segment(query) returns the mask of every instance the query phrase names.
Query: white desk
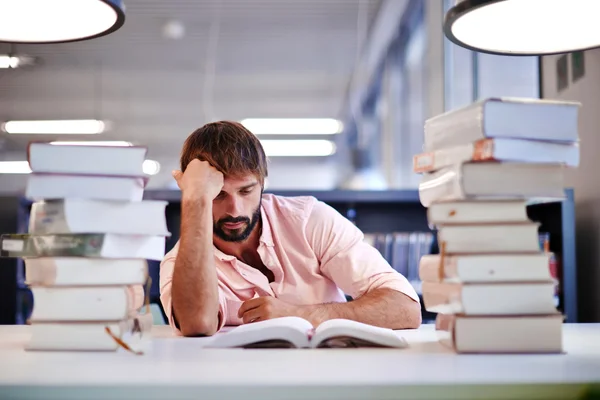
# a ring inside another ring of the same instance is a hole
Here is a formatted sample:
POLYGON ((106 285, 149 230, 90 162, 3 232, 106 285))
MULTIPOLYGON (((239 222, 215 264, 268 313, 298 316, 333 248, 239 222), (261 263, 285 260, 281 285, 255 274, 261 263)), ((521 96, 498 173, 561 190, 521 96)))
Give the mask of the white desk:
POLYGON ((426 325, 418 330, 400 331, 412 346, 408 349, 338 349, 300 350, 280 349, 258 350, 228 349, 202 349, 207 339, 173 337, 168 326, 155 327, 152 352, 141 357, 128 353, 26 352, 23 347, 28 338, 28 326, 0 326, 0 398, 89 399, 123 398, 148 400, 185 398, 214 399, 236 398, 243 399, 327 399, 470 398, 567 398, 580 396, 591 383, 600 383, 600 324, 564 325, 565 355, 457 355, 437 343, 432 327, 426 325))

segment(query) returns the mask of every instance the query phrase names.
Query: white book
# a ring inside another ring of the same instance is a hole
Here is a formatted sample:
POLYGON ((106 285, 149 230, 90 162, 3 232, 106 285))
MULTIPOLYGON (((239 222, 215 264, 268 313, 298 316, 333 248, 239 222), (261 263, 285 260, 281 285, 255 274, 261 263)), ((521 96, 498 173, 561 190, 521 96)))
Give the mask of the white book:
POLYGON ((55 322, 60 321, 117 321, 126 319, 135 308, 134 299, 130 297, 130 292, 128 286, 84 287, 45 287, 35 286, 30 288, 33 294, 34 304, 30 320, 33 323, 41 321, 55 322))
POLYGON ((442 258, 440 254, 429 254, 421 257, 419 267, 419 277, 422 281, 464 283, 488 283, 529 282, 552 281, 549 268, 549 254, 541 252, 536 254, 470 254, 448 255, 442 258))
POLYGON ((438 202, 431 204, 427 210, 427 215, 428 223, 432 225, 443 225, 504 223, 529 222, 530 220, 527 214, 527 200, 490 200, 472 201, 464 200, 462 201, 456 201, 438 202))
POLYGON ((32 203, 29 225, 29 234, 94 233, 107 233, 137 235, 169 236, 165 215, 166 201, 145 200, 137 202, 115 201, 104 201, 100 200, 67 198, 60 200, 44 200, 32 203))
POLYGON ((127 176, 143 176, 143 166, 148 148, 141 146, 103 146, 81 145, 58 145, 45 142, 31 142, 28 147, 28 158, 31 170, 35 173, 41 172, 45 173, 62 174, 120 175, 127 176))
POLYGON ((149 350, 151 343, 151 332, 153 320, 151 314, 139 314, 134 317, 120 321, 66 322, 38 322, 30 325, 31 337, 24 349, 32 351, 107 351, 128 350, 121 346, 115 338, 122 342, 134 352, 144 352, 149 350))
POLYGON ((127 201, 142 201, 144 189, 147 182, 147 178, 91 175, 77 175, 34 173, 29 175, 25 195, 26 198, 34 201, 38 200, 71 198, 84 199, 127 201))
POLYGON ((545 198, 564 199, 564 175, 566 167, 560 164, 538 164, 485 162, 483 163, 467 163, 455 165, 422 175, 418 190, 421 204, 426 208, 437 202, 464 200, 483 200, 545 198))
POLYGON ((538 230, 540 224, 532 222, 526 223, 487 224, 459 225, 443 225, 438 228, 438 241, 441 249, 444 242, 446 254, 484 254, 521 253, 540 253, 540 248, 538 230))
POLYGON ((206 347, 223 348, 237 347, 246 348, 337 348, 356 347, 379 347, 402 348, 409 346, 406 341, 392 330, 361 323, 355 321, 340 319, 334 319, 323 322, 315 330, 309 321, 296 317, 282 317, 238 326, 228 332, 216 335, 206 347))
POLYGON ((471 316, 438 314, 436 318, 436 331, 439 341, 459 353, 562 353, 563 349, 562 338, 563 318, 561 314, 556 313, 551 315, 527 316, 471 316))
POLYGON ((419 173, 430 172, 456 164, 471 162, 499 161, 504 162, 539 163, 559 163, 571 167, 578 167, 580 160, 580 149, 578 143, 563 143, 505 138, 494 138, 492 139, 484 139, 471 143, 444 148, 434 151, 417 154, 413 158, 413 171, 419 173))
POLYGON ((141 285, 146 283, 148 275, 148 262, 143 259, 121 259, 78 257, 38 257, 24 259, 26 284, 33 286, 90 286, 113 285, 141 285))
POLYGON ((431 312, 445 314, 484 315, 539 315, 552 314, 557 312, 554 302, 554 282, 521 283, 475 283, 469 284, 442 282, 427 282, 422 283, 423 302, 426 310, 431 312))
POLYGON ((470 143, 487 138, 513 138, 552 141, 567 143, 573 143, 579 141, 578 128, 578 121, 581 104, 577 102, 573 102, 542 99, 518 98, 486 98, 461 108, 441 114, 427 120, 424 125, 424 150, 428 152, 458 145, 470 143))

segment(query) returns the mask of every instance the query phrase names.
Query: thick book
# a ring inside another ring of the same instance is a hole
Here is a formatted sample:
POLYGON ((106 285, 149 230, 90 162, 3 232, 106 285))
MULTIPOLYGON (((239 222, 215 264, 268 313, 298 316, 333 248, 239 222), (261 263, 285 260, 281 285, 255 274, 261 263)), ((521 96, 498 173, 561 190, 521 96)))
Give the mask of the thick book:
POLYGON ((438 314, 436 318, 436 331, 439 342, 459 353, 563 353, 562 336, 563 316, 558 313, 547 315, 497 316, 492 317, 486 316, 471 316, 438 314))
POLYGON ((38 173, 32 173, 28 177, 25 193, 26 198, 34 201, 41 200, 70 198, 104 200, 127 201, 142 201, 144 190, 148 181, 147 177, 126 176, 77 175, 38 173))
POLYGON ((217 334, 207 347, 220 348, 342 348, 369 347, 404 348, 408 346, 405 339, 396 334, 393 330, 374 326, 344 319, 334 319, 323 322, 315 329, 309 321, 298 317, 282 317, 239 326, 226 333, 217 334))
POLYGON ((0 237, 0 256, 5 257, 25 258, 30 257, 84 257, 117 258, 157 260, 161 261, 165 253, 165 236, 128 235, 93 233, 91 234, 64 234, 42 235, 18 234, 5 234, 0 237))
POLYGON ((31 142, 28 146, 28 160, 33 173, 74 174, 107 175, 138 176, 144 176, 143 165, 147 152, 147 148, 142 146, 104 146, 82 145, 58 145, 47 142, 31 142))
POLYGON ((121 259, 78 257, 37 257, 35 258, 25 258, 25 284, 32 286, 92 286, 115 285, 142 285, 147 282, 148 274, 148 262, 144 259, 121 259))
POLYGON ((539 235, 538 234, 539 224, 534 222, 523 223, 456 225, 444 225, 439 227, 437 234, 441 249, 443 245, 446 254, 493 254, 516 253, 540 253, 539 235))
POLYGON ((535 198, 552 199, 564 199, 564 176, 566 167, 560 164, 538 164, 516 163, 486 162, 482 163, 467 163, 455 165, 422 175, 418 190, 421 204, 426 208, 437 202, 462 200, 523 199, 535 198))
POLYGON ((140 314, 118 321, 100 321, 48 322, 38 322, 30 325, 31 337, 29 341, 25 346, 25 350, 36 351, 129 351, 136 353, 143 353, 149 350, 152 342, 151 332, 153 321, 151 314, 140 314))
POLYGON ((49 287, 35 286, 31 287, 34 301, 30 322, 35 323, 42 321, 50 322, 67 321, 117 321, 127 319, 135 309, 137 305, 128 286, 124 286, 72 287, 49 287))
POLYGON ((434 282, 424 281, 422 285, 423 302, 426 310, 431 312, 445 314, 486 315, 539 315, 552 314, 557 312, 554 300, 554 285, 552 281, 547 282, 487 283, 471 283, 467 284, 448 282, 434 282))
POLYGON ((439 254, 422 255, 419 266, 419 277, 421 281, 440 282, 469 283, 536 282, 552 280, 549 267, 549 253, 540 253, 538 254, 490 254, 486 255, 474 254, 447 255, 443 257, 439 254))
POLYGON ((165 214, 166 201, 150 200, 145 200, 137 202, 115 201, 106 201, 86 199, 75 199, 70 198, 58 200, 44 200, 32 203, 29 224, 29 233, 38 235, 43 234, 98 233, 112 233, 116 234, 170 236, 167 226, 165 214))
POLYGON ((527 200, 508 200, 456 201, 438 202, 431 204, 427 210, 427 219, 429 224, 436 226, 442 225, 473 224, 512 223, 529 222, 530 220, 527 214, 527 200))
POLYGON ((513 138, 573 143, 579 141, 578 121, 581 104, 577 102, 573 102, 543 99, 517 98, 487 98, 461 108, 449 111, 426 120, 424 127, 424 150, 428 152, 458 145, 466 144, 487 138, 513 138))
POLYGON ((559 163, 571 167, 578 167, 580 160, 580 151, 578 143, 560 143, 528 140, 505 138, 495 138, 493 139, 483 139, 473 143, 469 143, 418 154, 413 157, 413 169, 415 173, 431 172, 441 168, 472 161, 474 162, 493 161, 531 163, 559 163))

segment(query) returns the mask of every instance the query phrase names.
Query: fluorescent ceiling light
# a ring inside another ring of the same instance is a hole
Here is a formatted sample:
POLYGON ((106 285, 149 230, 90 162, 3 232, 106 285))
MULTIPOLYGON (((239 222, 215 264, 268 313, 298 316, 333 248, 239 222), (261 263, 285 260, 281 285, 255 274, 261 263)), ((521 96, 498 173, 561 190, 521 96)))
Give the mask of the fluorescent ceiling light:
POLYGON ((30 56, 22 55, 14 56, 16 55, 0 55, 0 69, 6 69, 11 68, 13 69, 24 66, 30 66, 35 64, 36 59, 30 56))
POLYGON ((152 175, 157 175, 160 170, 160 163, 154 160, 153 160, 148 159, 143 162, 143 171, 145 174, 152 175))
POLYGON ((336 149, 335 143, 327 140, 261 140, 261 143, 267 156, 270 157, 286 157, 303 156, 307 157, 314 156, 329 156, 335 153, 336 149))
POLYGON ((13 56, 1 55, 0 58, 0 68, 6 69, 9 68, 17 68, 19 65, 20 61, 19 57, 13 56))
POLYGON ((134 145, 130 142, 122 141, 53 141, 49 144, 55 145, 59 145, 82 146, 104 146, 125 147, 134 145))
POLYGON ((600 30, 598 26, 598 17, 600 13, 600 1, 596 0, 462 0, 449 10, 444 20, 444 33, 451 41, 463 47, 476 51, 495 54, 518 55, 538 55, 562 53, 592 48, 600 46, 600 30))
POLYGON ((9 134, 98 134, 104 132, 106 125, 103 121, 95 120, 35 120, 30 121, 8 121, 3 124, 2 129, 9 134))
POLYGON ((117 30, 123 25, 125 20, 124 7, 121 0, 0 0, 0 41, 16 43, 51 43, 77 41, 106 35, 117 30))
POLYGON ((335 119, 325 118, 297 119, 280 119, 258 118, 243 119, 240 123, 256 135, 267 135, 271 134, 290 135, 305 135, 310 134, 314 135, 329 134, 336 134, 341 132, 343 128, 343 124, 339 121, 335 119))
POLYGON ((26 174, 31 173, 31 170, 28 161, 0 161, 0 174, 26 174))

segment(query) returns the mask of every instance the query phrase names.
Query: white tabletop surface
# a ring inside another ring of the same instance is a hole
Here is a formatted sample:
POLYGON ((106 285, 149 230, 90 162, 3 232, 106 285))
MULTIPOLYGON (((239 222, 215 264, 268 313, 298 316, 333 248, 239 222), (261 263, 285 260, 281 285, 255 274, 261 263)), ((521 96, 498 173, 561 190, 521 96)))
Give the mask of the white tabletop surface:
POLYGON ((275 398, 297 399, 416 398, 532 398, 573 398, 589 388, 591 383, 600 383, 600 324, 564 324, 564 354, 536 355, 469 355, 457 354, 439 344, 431 325, 425 325, 417 330, 397 331, 411 343, 408 349, 300 349, 206 349, 202 346, 211 338, 186 338, 173 336, 168 326, 154 326, 152 350, 141 357, 125 352, 96 353, 90 352, 31 352, 23 349, 29 335, 28 326, 0 326, 0 398, 89 399, 120 398, 159 399, 195 398, 208 399, 240 398, 265 400, 275 398))

